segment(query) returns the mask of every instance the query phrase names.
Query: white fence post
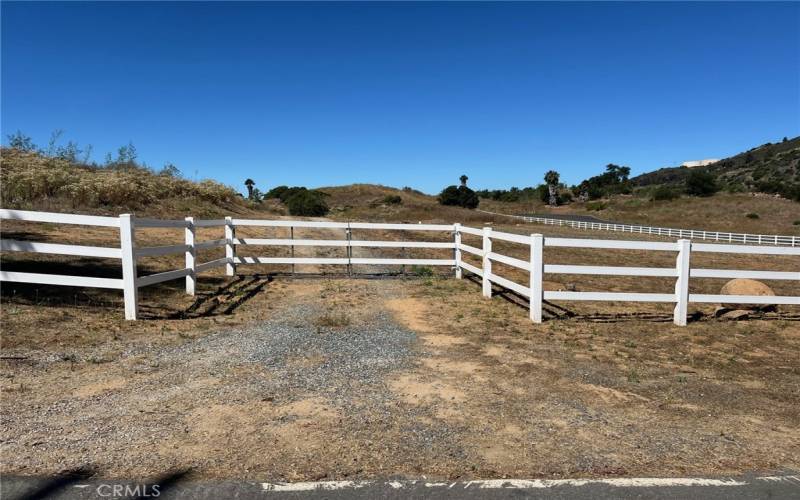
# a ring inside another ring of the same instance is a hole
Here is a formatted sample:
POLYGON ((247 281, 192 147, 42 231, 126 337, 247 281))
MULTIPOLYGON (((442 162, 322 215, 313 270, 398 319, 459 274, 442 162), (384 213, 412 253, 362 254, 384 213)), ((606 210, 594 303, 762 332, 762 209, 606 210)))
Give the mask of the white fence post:
MULTIPOLYGON (((351 243, 352 239, 352 232, 349 221, 348 223, 345 232, 347 244, 346 251, 347 258, 348 262, 347 267, 347 273, 348 277, 352 277, 353 273, 353 269, 352 260, 353 255, 351 243)), ((405 274, 405 272, 402 273, 405 274)))
POLYGON ((678 241, 679 249, 676 266, 677 272, 677 279, 675 287, 676 301, 676 305, 674 311, 674 323, 684 327, 687 323, 689 287, 691 240, 682 239, 678 241))
POLYGON ((454 250, 455 272, 455 279, 462 279, 461 257, 462 257, 460 248, 461 244, 461 236, 460 223, 454 223, 454 250))
POLYGON ((135 249, 135 220, 133 216, 129 214, 123 214, 119 216, 120 222, 120 245, 122 256, 122 267, 125 316, 125 320, 136 320, 138 315, 138 303, 137 268, 136 257, 134 253, 135 249))
POLYGON ((544 270, 543 255, 544 239, 542 234, 532 234, 530 245, 530 319, 535 323, 542 323, 543 284, 543 268, 544 270))
POLYGON ((185 267, 190 269, 190 273, 186 277, 186 293, 190 295, 195 295, 196 283, 196 250, 195 246, 196 230, 193 217, 186 217, 187 226, 185 229, 185 244, 189 246, 185 253, 185 267))
POLYGON ((492 227, 483 227, 483 245, 482 274, 483 272, 482 281, 482 295, 487 298, 492 298, 492 287, 490 279, 492 272, 492 264, 488 254, 492 252, 492 244, 491 237, 492 227))
POLYGON ((225 218, 226 223, 225 228, 226 250, 225 255, 228 260, 226 264, 226 276, 234 276, 236 267, 233 261, 236 255, 235 248, 233 241, 235 237, 235 228, 232 221, 232 217, 229 216, 225 218))

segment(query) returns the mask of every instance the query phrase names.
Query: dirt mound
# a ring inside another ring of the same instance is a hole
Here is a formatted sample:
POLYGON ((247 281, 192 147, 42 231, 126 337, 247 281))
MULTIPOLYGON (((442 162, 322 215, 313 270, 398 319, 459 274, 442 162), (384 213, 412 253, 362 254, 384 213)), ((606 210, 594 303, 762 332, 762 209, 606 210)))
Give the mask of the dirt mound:
MULTIPOLYGON (((721 289, 720 293, 723 295, 739 295, 762 296, 776 296, 771 288, 762 282, 750 279, 733 279, 726 283, 721 289)), ((729 304, 723 303, 722 306, 726 308, 737 309, 759 309, 774 308, 776 305, 769 305, 765 304, 753 305, 749 308, 747 304, 729 304)))

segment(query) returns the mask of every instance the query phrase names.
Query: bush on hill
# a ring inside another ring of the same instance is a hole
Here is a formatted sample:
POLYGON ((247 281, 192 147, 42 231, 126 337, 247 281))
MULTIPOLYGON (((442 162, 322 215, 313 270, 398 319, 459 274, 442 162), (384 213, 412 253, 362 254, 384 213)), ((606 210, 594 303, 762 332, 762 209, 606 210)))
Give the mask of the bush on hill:
MULTIPOLYGON (((476 194, 481 198, 505 202, 518 202, 523 201, 536 200, 541 198, 541 194, 538 187, 526 187, 521 189, 517 187, 511 187, 510 189, 482 190, 476 191, 476 194)), ((546 192, 546 186, 542 185, 545 189, 546 192)))
POLYGON ((325 216, 330 209, 325 201, 325 193, 315 190, 310 190, 305 187, 296 186, 290 187, 284 185, 273 188, 264 195, 264 199, 278 199, 287 206, 290 214, 300 216, 325 216))
POLYGON ((402 204, 402 198, 398 195, 388 195, 383 198, 383 203, 389 205, 398 205, 402 204))
POLYGON ((451 185, 446 188, 439 194, 438 199, 439 203, 443 205, 458 206, 470 209, 476 208, 479 204, 479 199, 476 193, 468 187, 451 185))
POLYGON ((690 173, 686 179, 685 192, 690 195, 697 196, 710 196, 719 190, 715 176, 709 172, 700 170, 690 172, 690 173))
POLYGON ((608 164, 604 173, 590 178, 583 181, 577 187, 573 188, 576 196, 582 196, 586 199, 592 200, 618 194, 630 194, 633 190, 629 179, 630 167, 612 164, 608 164))
POLYGON ((290 215, 301 216, 323 216, 328 213, 329 208, 323 199, 324 195, 317 191, 305 189, 296 193, 288 198, 287 205, 290 215))
POLYGON ((680 193, 676 190, 667 186, 662 185, 653 190, 650 198, 654 201, 667 201, 676 199, 680 197, 680 193))

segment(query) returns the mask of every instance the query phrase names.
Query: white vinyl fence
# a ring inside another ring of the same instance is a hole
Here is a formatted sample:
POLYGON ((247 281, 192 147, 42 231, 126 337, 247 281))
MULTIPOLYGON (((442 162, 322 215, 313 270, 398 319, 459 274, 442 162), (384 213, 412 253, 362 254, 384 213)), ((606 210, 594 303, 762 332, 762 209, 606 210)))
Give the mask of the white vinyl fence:
POLYGON ((402 265, 447 266, 454 268, 456 277, 462 278, 462 269, 482 277, 482 294, 490 299, 493 283, 529 298, 531 320, 539 324, 542 320, 543 300, 642 302, 675 303, 674 322, 679 325, 686 325, 688 303, 727 303, 800 305, 800 296, 757 296, 689 294, 689 278, 748 278, 768 280, 788 280, 800 283, 800 259, 792 271, 771 271, 691 268, 691 254, 695 252, 764 255, 800 256, 800 248, 694 243, 685 239, 674 242, 631 241, 545 237, 541 234, 523 235, 468 227, 457 224, 412 224, 324 222, 291 220, 258 220, 230 218, 215 220, 164 220, 140 218, 125 214, 116 218, 0 209, 0 219, 120 228, 120 244, 118 248, 56 244, 0 239, 1 250, 121 259, 122 279, 116 279, 0 271, 0 281, 5 281, 119 289, 124 291, 125 319, 137 319, 138 288, 180 278, 185 278, 187 294, 194 295, 198 274, 225 265, 226 275, 233 276, 237 265, 278 264, 351 265, 402 265), (620 249, 675 253, 675 267, 656 268, 544 264, 543 253, 544 247, 592 248, 611 251, 620 249), (544 274, 566 274, 669 277, 675 279, 674 290, 658 293, 543 291, 544 274), (343 239, 236 238, 236 227, 313 228, 343 230, 343 239), (241 246, 324 247, 340 247, 346 250, 346 257, 238 257, 236 249, 241 246), (353 229, 376 230, 423 231, 446 234, 452 241, 441 242, 353 240, 353 229), (353 257, 352 249, 357 247, 447 249, 452 251, 452 258, 391 258, 353 257), (184 228, 185 244, 140 248, 135 245, 136 228, 184 228), (137 258, 181 253, 185 255, 185 266, 180 269, 144 276, 137 275, 137 258), (492 273, 492 262, 499 262, 528 272, 530 280, 522 285, 492 273), (530 258, 525 260, 496 253, 492 248, 493 239, 528 246, 530 258), (202 227, 224 227, 224 239, 196 242, 196 229, 202 227), (224 247, 226 256, 204 263, 197 263, 197 250, 224 247), (478 248, 462 243, 463 234, 482 238, 482 246, 478 248), (480 268, 461 259, 465 251, 483 260, 480 268))
POLYGON ((800 243, 800 237, 796 236, 735 233, 713 231, 656 227, 597 222, 582 221, 539 217, 503 214, 481 210, 479 211, 487 214, 515 218, 525 222, 549 225, 565 226, 577 229, 610 231, 643 234, 683 239, 700 240, 728 243, 733 243, 799 247, 800 243))

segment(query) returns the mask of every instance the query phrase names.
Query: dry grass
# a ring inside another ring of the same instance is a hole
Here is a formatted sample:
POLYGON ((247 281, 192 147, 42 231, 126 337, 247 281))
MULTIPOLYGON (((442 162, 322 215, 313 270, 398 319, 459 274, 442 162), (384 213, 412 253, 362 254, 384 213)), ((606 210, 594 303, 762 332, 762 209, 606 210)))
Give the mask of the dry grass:
MULTIPOLYGON (((586 204, 577 202, 552 209, 539 201, 508 203, 485 199, 481 199, 480 209, 505 214, 568 214, 587 215, 622 223, 691 229, 759 234, 800 235, 800 227, 793 223, 800 219, 800 204, 789 200, 763 195, 719 193, 711 198, 685 197, 670 201, 651 201, 647 198, 621 195, 605 201, 607 208, 600 211, 588 210, 586 204), (747 217, 751 213, 759 214, 759 219, 747 217)), ((409 222, 480 224, 488 223, 508 225, 509 219, 460 208, 439 205, 434 196, 382 186, 360 184, 320 189, 330 195, 328 201, 332 208, 331 217, 338 220, 352 220, 378 222, 409 222), (399 205, 381 204, 380 200, 388 195, 399 195, 404 202, 399 205)))
POLYGON ((800 235, 800 227, 793 224, 800 216, 800 203, 777 197, 764 195, 719 193, 711 197, 703 198, 685 196, 671 201, 655 201, 633 196, 618 196, 606 201, 607 208, 599 211, 587 210, 586 204, 576 203, 555 208, 548 207, 541 203, 505 203, 482 199, 480 208, 499 213, 516 214, 566 214, 589 215, 614 222, 662 227, 757 234, 800 235), (758 219, 748 218, 749 213, 758 214, 758 219))
POLYGON ((269 207, 248 203, 232 188, 211 180, 196 182, 181 178, 157 174, 148 169, 134 166, 115 168, 96 168, 8 148, 1 148, 0 153, 0 172, 2 183, 3 207, 50 211, 65 211, 75 213, 107 214, 134 213, 165 218, 172 218, 189 216, 202 217, 250 213, 255 210, 269 207))

